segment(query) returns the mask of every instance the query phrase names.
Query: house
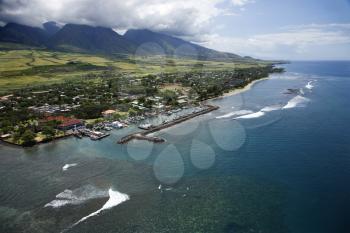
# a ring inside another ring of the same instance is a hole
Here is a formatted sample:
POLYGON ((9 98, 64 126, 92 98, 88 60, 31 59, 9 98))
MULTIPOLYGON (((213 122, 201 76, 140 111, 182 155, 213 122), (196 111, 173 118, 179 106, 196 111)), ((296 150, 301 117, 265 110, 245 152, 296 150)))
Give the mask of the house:
POLYGON ((61 130, 67 130, 74 129, 78 127, 80 127, 84 125, 82 121, 78 119, 66 117, 64 116, 48 116, 44 121, 44 122, 51 121, 56 121, 60 122, 60 123, 57 128, 61 130))
POLYGON ((142 80, 140 79, 132 79, 130 80, 129 81, 130 85, 141 85, 142 84, 142 80))
POLYGON ((188 101, 184 99, 180 99, 177 101, 179 105, 183 106, 187 105, 188 101))
POLYGON ((6 139, 11 137, 11 134, 4 134, 0 136, 1 138, 2 139, 6 139))
POLYGON ((102 112, 103 117, 108 118, 112 117, 116 112, 117 114, 117 111, 115 110, 107 110, 102 112))
POLYGON ((68 120, 63 122, 62 124, 58 125, 58 129, 62 130, 66 130, 75 129, 75 128, 83 126, 83 122, 81 120, 72 118, 68 120))
POLYGON ((152 105, 152 109, 153 108, 159 111, 164 109, 165 106, 163 104, 159 103, 152 105))
POLYGON ((14 96, 13 94, 9 95, 3 96, 0 97, 0 101, 8 101, 9 99, 10 98, 14 96))
POLYGON ((182 107, 183 106, 187 105, 188 101, 188 96, 184 95, 177 98, 178 105, 179 103, 182 107))

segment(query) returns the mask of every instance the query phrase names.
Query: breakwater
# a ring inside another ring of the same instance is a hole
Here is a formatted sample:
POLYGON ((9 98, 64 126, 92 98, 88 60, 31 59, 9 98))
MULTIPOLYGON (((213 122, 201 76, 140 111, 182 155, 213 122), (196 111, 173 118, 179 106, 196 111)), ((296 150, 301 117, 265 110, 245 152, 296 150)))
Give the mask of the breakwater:
POLYGON ((165 140, 161 138, 157 137, 152 137, 146 136, 150 134, 175 125, 184 122, 193 118, 216 110, 220 108, 217 106, 209 105, 205 105, 206 108, 202 110, 177 118, 169 122, 164 123, 157 126, 151 127, 150 129, 140 132, 131 134, 124 137, 120 139, 117 143, 120 144, 126 144, 130 141, 135 139, 138 140, 145 140, 150 141, 156 143, 161 143, 165 142, 165 140))

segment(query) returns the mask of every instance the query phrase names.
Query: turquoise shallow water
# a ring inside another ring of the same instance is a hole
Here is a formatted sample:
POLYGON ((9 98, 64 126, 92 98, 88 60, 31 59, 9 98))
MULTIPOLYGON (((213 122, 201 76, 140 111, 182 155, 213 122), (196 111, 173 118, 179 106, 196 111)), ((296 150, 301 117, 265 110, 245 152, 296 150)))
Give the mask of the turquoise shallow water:
POLYGON ((219 110, 157 133, 168 141, 163 145, 155 145, 143 142, 134 142, 127 146, 115 144, 117 140, 134 128, 114 132, 110 137, 96 143, 87 139, 66 139, 28 149, 13 148, 1 144, 0 174, 0 212, 1 232, 99 232, 254 232, 343 233, 350 232, 350 189, 348 185, 350 178, 350 140, 349 109, 350 62, 295 62, 285 66, 287 70, 286 74, 272 75, 269 79, 258 82, 248 91, 238 95, 218 99, 210 102, 220 106, 219 110), (109 188, 129 195, 130 199, 82 222, 72 227, 75 222, 101 208, 109 198, 109 188), (64 165, 76 163, 66 171, 61 170, 64 165), (57 204, 57 208, 43 207, 49 203, 57 204), (293 89, 293 94, 286 90, 293 89))

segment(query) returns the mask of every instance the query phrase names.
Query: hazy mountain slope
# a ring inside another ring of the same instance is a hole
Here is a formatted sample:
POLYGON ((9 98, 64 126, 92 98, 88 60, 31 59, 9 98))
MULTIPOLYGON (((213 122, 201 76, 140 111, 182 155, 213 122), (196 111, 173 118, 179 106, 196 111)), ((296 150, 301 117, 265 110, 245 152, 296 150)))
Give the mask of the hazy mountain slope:
POLYGON ((110 28, 100 27, 96 27, 85 25, 67 24, 61 28, 54 22, 48 22, 43 25, 43 29, 21 25, 13 23, 9 23, 4 27, 0 27, 0 42, 9 42, 34 46, 46 47, 52 50, 75 52, 107 54, 107 55, 124 54, 152 55, 163 54, 178 57, 184 57, 205 60, 229 60, 250 62, 255 60, 249 57, 242 57, 235 54, 216 51, 184 40, 179 38, 160 33, 150 31, 146 29, 140 30, 129 30, 122 36, 110 28))
POLYGON ((57 24, 58 23, 54 22, 50 21, 52 22, 47 22, 43 24, 43 26, 49 36, 53 36, 56 33, 61 29, 57 24))
POLYGON ((3 42, 8 42, 24 44, 29 45, 40 46, 44 45, 47 40, 49 36, 46 31, 40 28, 32 27, 18 24, 14 23, 8 23, 8 24, 0 29, 0 41, 3 42))
POLYGON ((234 54, 220 52, 210 49, 198 45, 178 38, 144 29, 145 30, 129 30, 125 33, 124 37, 129 40, 132 41, 139 46, 142 46, 143 50, 148 51, 155 54, 162 52, 168 55, 173 55, 181 57, 191 57, 205 59, 221 59, 225 58, 238 59, 243 59, 239 56, 234 54), (154 44, 158 44, 161 48, 160 50, 158 46, 154 46, 154 44))
POLYGON ((102 27, 95 27, 84 25, 67 24, 60 30, 49 39, 48 45, 50 48, 57 49, 73 50, 96 53, 106 53, 110 54, 115 53, 129 53, 133 52, 135 48, 134 44, 128 41, 123 37, 111 29, 102 27))

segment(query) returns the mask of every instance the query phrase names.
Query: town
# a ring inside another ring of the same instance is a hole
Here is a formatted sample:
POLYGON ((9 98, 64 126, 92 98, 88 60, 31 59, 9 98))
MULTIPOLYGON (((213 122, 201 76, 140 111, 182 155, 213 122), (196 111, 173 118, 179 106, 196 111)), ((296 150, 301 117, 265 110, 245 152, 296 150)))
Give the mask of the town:
MULTIPOLYGON (((36 144, 70 136, 82 137, 87 136, 94 140, 98 140, 108 136, 108 131, 125 127, 131 124, 139 124, 150 118, 162 115, 183 117, 182 111, 188 109, 203 108, 202 101, 219 96, 234 89, 240 88, 257 79, 263 78, 274 72, 283 72, 283 69, 277 68, 272 65, 267 65, 259 67, 254 67, 220 71, 201 71, 170 73, 162 73, 154 75, 134 76, 130 74, 116 72, 112 70, 103 72, 99 74, 88 74, 80 79, 63 83, 24 88, 19 89, 0 97, 0 130, 1 140, 8 143, 24 146, 31 146, 36 144)), ((142 124, 138 127, 146 129, 158 125, 146 124, 142 124)), ((186 114, 192 114, 196 110, 192 110, 186 114)))

